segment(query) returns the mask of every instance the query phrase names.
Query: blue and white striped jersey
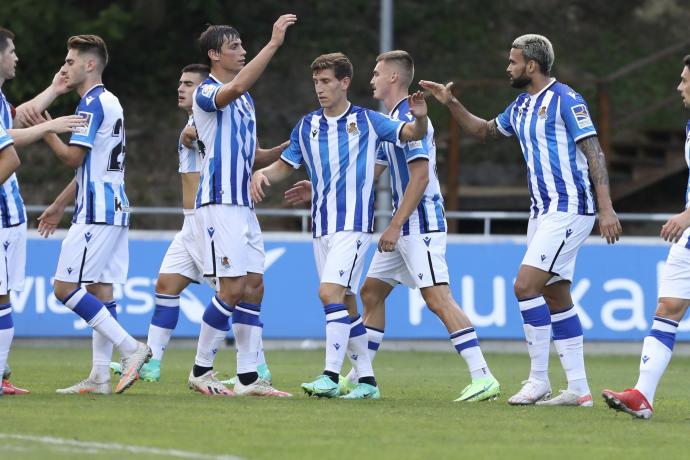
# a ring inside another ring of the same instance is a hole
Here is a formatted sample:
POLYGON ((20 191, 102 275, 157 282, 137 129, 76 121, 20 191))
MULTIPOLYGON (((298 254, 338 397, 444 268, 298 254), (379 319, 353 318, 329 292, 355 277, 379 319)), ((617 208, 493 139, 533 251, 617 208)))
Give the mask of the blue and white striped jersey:
POLYGON ((295 168, 305 163, 312 185, 312 231, 314 238, 342 231, 373 232, 374 196, 374 174, 377 149, 382 141, 397 142, 404 123, 374 111, 351 105, 341 116, 327 117, 322 108, 303 117, 292 131, 289 145, 280 158, 295 168))
MULTIPOLYGON (((429 182, 417 208, 403 226, 401 231, 402 235, 421 234, 446 231, 445 211, 436 169, 436 150, 433 126, 429 120, 427 133, 424 139, 420 141, 408 142, 402 145, 398 143, 383 142, 378 151, 377 163, 388 166, 391 180, 393 211, 397 212, 410 179, 408 163, 421 158, 428 160, 429 174, 429 182)), ((414 121, 414 116, 410 113, 408 101, 406 97, 398 103, 389 116, 395 120, 414 121)))
MULTIPOLYGON (((685 127, 685 160, 690 170, 690 120, 688 120, 688 124, 685 127)), ((685 209, 690 208, 690 172, 688 175, 688 185, 685 191, 685 209)), ((682 234, 687 237, 685 244, 686 248, 690 249, 690 235, 688 235, 688 229, 682 234)))
POLYGON ((596 212, 594 199, 589 179, 587 159, 576 143, 581 140, 597 134, 590 117, 587 105, 582 96, 566 85, 554 80, 537 94, 531 96, 523 92, 496 118, 499 131, 506 136, 516 135, 519 139, 528 170, 528 185, 532 203, 531 210, 532 217, 549 212, 558 211, 590 216, 596 212))
MULTIPOLYGON (((186 147, 182 142, 182 132, 181 132, 178 143, 179 163, 178 173, 197 173, 201 171, 202 157, 197 140, 193 141, 191 147, 186 147)), ((191 114, 185 127, 194 126, 193 116, 191 114)))
POLYGON ((130 217, 129 202, 125 193, 124 173, 125 165, 125 131, 123 110, 116 96, 105 89, 100 83, 88 90, 77 105, 76 114, 83 116, 87 121, 87 126, 76 130, 71 136, 69 144, 83 147, 88 149, 81 166, 76 170, 77 189, 75 210, 72 222, 83 224, 103 224, 121 226, 128 226, 130 217))
POLYGON ((229 204, 253 207, 253 203, 249 194, 249 188, 256 148, 256 118, 253 100, 247 92, 224 107, 216 108, 215 96, 222 83, 211 75, 194 91, 193 115, 199 137, 204 149, 204 157, 201 170, 200 183, 196 200, 196 207, 212 204, 229 204))
MULTIPOLYGON (((21 196, 16 174, 13 173, 0 187, 0 228, 4 228, 16 226, 26 222, 26 214, 24 204, 21 196)), ((15 142, 7 132, 13 126, 12 115, 12 110, 11 106, 0 89, 0 149, 8 146, 15 142)))

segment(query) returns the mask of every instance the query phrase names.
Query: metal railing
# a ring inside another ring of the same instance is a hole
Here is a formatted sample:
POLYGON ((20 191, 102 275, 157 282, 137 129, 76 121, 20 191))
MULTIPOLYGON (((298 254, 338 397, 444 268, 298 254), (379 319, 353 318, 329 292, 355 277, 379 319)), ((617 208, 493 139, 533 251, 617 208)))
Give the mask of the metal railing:
MULTIPOLYGON (((495 221, 526 221, 530 214, 526 212, 488 211, 446 211, 446 220, 451 221, 467 220, 483 222, 481 235, 492 235, 492 226, 495 221)), ((299 219, 301 225, 301 233, 310 233, 311 210, 302 208, 298 209, 256 208, 257 216, 299 219)), ((666 213, 620 213, 618 216, 621 222, 665 222, 674 214, 666 213)), ((131 211, 136 215, 169 215, 173 216, 181 214, 181 207, 133 207, 131 211)), ((48 206, 44 205, 26 205, 27 213, 32 214, 40 214, 48 206)), ((376 217, 391 215, 386 211, 378 211, 373 212, 376 217)))

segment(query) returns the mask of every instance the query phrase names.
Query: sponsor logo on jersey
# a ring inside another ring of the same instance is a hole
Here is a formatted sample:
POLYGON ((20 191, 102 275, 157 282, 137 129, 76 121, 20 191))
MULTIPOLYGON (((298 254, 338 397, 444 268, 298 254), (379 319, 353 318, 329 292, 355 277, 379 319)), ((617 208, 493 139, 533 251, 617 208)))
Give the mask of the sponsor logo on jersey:
POLYGON ((546 106, 541 106, 537 114, 540 119, 546 119, 547 117, 547 110, 546 106))
POLYGON ((86 126, 76 128, 74 132, 75 134, 83 136, 87 136, 91 129, 91 127, 93 116, 91 112, 82 111, 78 111, 77 114, 83 117, 87 122, 86 126))
POLYGON ((215 85, 210 84, 202 85, 201 92, 204 97, 210 97, 213 92, 215 88, 215 85))
POLYGON ((581 129, 592 126, 593 124, 592 122, 586 106, 583 104, 579 104, 572 107, 571 110, 574 116, 579 128, 581 129))

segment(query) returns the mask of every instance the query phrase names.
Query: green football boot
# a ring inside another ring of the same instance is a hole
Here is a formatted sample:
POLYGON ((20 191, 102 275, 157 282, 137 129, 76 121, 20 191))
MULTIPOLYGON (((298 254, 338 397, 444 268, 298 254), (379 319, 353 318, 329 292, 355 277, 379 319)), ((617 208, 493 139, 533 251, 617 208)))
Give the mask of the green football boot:
POLYGON ((464 388, 459 398, 454 401, 458 402, 472 402, 492 400, 497 399, 501 392, 499 383, 492 375, 491 377, 481 378, 473 380, 472 383, 464 388))
POLYGON ((110 364, 110 368, 113 373, 117 375, 121 375, 121 366, 120 362, 111 362, 110 364))
POLYGON ((337 398, 340 394, 339 385, 331 380, 327 375, 321 375, 312 382, 308 383, 302 383, 301 387, 307 395, 328 398, 337 398))
MULTIPOLYGON (((148 363, 144 364, 139 373, 139 378, 147 382, 158 382, 160 379, 160 360, 151 359, 148 363)), ((110 368, 116 375, 121 375, 121 364, 118 362, 110 362, 110 368)))
POLYGON ((346 395, 349 393, 357 387, 357 382, 353 382, 348 379, 347 377, 340 375, 339 378, 339 386, 340 394, 342 395, 346 395))
POLYGON ((358 383, 349 393, 339 398, 340 399, 352 400, 357 399, 379 399, 381 398, 379 387, 364 383, 358 383))
MULTIPOLYGON (((259 378, 264 380, 271 384, 272 384, 272 375, 266 363, 262 363, 257 366, 257 371, 259 378)), ((222 380, 221 383, 225 385, 229 385, 234 386, 238 380, 236 375, 231 378, 226 380, 222 380)))
POLYGON ((139 372, 139 378, 144 381, 149 382, 156 382, 160 381, 161 368, 160 365, 160 360, 150 359, 148 363, 144 364, 139 372))

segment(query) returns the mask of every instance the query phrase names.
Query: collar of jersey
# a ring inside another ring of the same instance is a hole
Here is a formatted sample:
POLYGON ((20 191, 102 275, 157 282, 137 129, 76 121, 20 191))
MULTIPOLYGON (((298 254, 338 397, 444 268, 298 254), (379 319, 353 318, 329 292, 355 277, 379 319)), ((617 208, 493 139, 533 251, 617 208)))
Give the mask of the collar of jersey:
POLYGON ((324 117, 328 120, 338 120, 344 117, 349 114, 353 106, 351 102, 348 102, 348 108, 341 114, 337 116, 333 116, 333 117, 325 115, 325 110, 322 109, 322 113, 324 117))
POLYGON ((100 84, 97 84, 88 89, 84 94, 84 97, 88 96, 93 90, 99 87, 104 87, 104 84, 102 83, 98 83, 100 84))
POLYGON ((393 114, 406 99, 407 101, 408 96, 406 96, 404 97, 396 103, 392 110, 389 112, 389 116, 392 116, 393 114))
POLYGON ((541 90, 533 95, 529 95, 529 97, 533 99, 537 98, 543 93, 553 86, 557 81, 555 78, 552 78, 550 82, 541 90))
POLYGON ((211 74, 209 74, 209 78, 213 79, 217 83, 222 85, 223 83, 217 78, 213 75, 211 74))

